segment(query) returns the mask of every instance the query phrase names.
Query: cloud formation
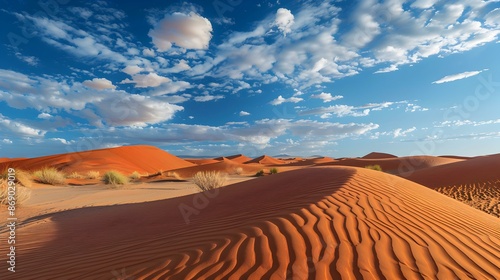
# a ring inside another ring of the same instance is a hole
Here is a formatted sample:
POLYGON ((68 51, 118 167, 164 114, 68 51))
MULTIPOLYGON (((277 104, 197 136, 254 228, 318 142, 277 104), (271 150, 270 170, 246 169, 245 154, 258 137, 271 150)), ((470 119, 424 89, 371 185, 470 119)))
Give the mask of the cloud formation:
POLYGON ((174 45, 187 49, 207 49, 212 36, 212 26, 209 20, 194 12, 187 14, 179 12, 167 15, 154 26, 148 33, 157 49, 163 52, 169 50, 174 45))
POLYGON ((438 84, 450 82, 467 78, 475 76, 481 73, 482 72, 489 70, 487 69, 482 69, 484 70, 476 71, 472 71, 464 72, 457 74, 449 75, 442 78, 431 83, 435 84, 438 84))

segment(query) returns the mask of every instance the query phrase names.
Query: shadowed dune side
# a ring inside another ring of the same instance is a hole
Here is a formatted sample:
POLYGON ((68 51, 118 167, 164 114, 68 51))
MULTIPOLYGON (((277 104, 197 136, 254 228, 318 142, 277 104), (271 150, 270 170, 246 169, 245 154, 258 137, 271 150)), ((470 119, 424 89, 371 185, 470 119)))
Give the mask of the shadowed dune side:
POLYGON ((286 163, 285 161, 278 159, 265 155, 258 157, 244 163, 247 163, 245 164, 253 163, 257 163, 265 165, 281 165, 286 163))
POLYGON ((31 171, 48 167, 54 167, 67 173, 76 172, 99 171, 103 172, 114 169, 129 174, 135 171, 142 173, 153 173, 158 171, 193 166, 194 164, 181 159, 166 152, 156 147, 150 146, 136 145, 138 146, 129 146, 63 154, 11 161, 0 163, 0 170, 8 166, 31 171))
POLYGON ((475 208, 497 217, 500 217, 500 154, 476 157, 463 161, 416 171, 406 176, 407 179, 437 190, 437 191, 460 201, 475 208))
POLYGON ((335 165, 342 166, 365 167, 369 165, 380 165, 384 172, 386 172, 399 175, 414 171, 440 165, 463 161, 458 159, 443 158, 432 156, 409 156, 407 157, 392 158, 370 159, 348 158, 332 162, 321 163, 317 166, 326 166, 335 165))
POLYGON ((226 158, 238 163, 244 163, 249 161, 253 159, 249 157, 241 154, 236 154, 238 155, 227 156, 226 158))
POLYGON ((284 165, 285 166, 310 166, 322 164, 335 162, 336 160, 332 158, 328 157, 317 157, 319 158, 306 159, 299 161, 291 163, 284 165))
MULTIPOLYGON (((17 231, 23 243, 18 252, 23 265, 15 275, 24 279, 47 279, 54 275, 71 279, 109 279, 118 274, 122 277, 134 276, 138 279, 384 279, 436 279, 493 279, 500 274, 500 228, 497 219, 424 187, 401 178, 375 171, 345 167, 324 167, 303 169, 257 179, 222 188, 219 192, 194 195, 147 203, 76 210, 48 216, 44 222, 34 222, 17 231), (179 206, 200 204, 202 195, 207 201, 196 215, 191 215, 188 226, 179 211, 179 206)), ((2 279, 7 276, 2 270, 2 279)))
POLYGON ((219 162, 219 160, 215 159, 207 158, 209 159, 185 159, 185 160, 194 164, 199 165, 210 164, 219 162))
POLYGON ((376 152, 372 152, 362 157, 362 159, 374 159, 391 158, 397 158, 397 156, 391 154, 385 153, 376 152))

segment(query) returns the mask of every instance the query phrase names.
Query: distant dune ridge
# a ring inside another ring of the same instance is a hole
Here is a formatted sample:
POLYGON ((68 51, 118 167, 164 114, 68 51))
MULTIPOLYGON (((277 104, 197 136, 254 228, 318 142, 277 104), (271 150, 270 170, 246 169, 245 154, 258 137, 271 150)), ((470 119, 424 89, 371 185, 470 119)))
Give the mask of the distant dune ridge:
POLYGON ((313 167, 282 173, 236 184, 221 189, 217 195, 199 194, 146 203, 82 209, 50 215, 41 222, 33 222, 18 230, 18 239, 24 241, 17 254, 23 265, 15 275, 20 279, 48 279, 56 275, 70 279, 110 279, 116 276, 155 279, 378 279, 471 279, 496 279, 500 273, 500 224, 497 219, 425 187, 398 177, 381 172, 351 167, 313 167), (192 206, 201 202, 200 195, 204 195, 208 203, 200 210, 187 216, 180 213, 180 205, 192 206))
POLYGON ((195 164, 186 161, 170 154, 161 149, 151 146, 136 145, 79 152, 25 159, 11 161, 0 163, 0 170, 2 170, 7 166, 27 170, 35 170, 51 166, 67 173, 76 172, 117 170, 121 172, 130 174, 135 171, 142 173, 148 172, 153 173, 162 170, 166 170, 194 166, 195 164))
POLYGON ((391 158, 397 158, 397 156, 391 154, 385 153, 376 152, 372 152, 362 157, 364 159, 374 159, 391 158))
POLYGON ((263 155, 253 159, 246 162, 244 163, 257 163, 267 165, 276 165, 285 164, 286 162, 282 160, 274 158, 270 156, 266 155, 263 155))

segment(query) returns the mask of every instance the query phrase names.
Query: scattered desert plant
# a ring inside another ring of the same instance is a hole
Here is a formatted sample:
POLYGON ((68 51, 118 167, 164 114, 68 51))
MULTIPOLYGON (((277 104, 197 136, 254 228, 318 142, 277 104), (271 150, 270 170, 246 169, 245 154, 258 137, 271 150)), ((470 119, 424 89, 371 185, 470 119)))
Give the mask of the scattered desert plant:
POLYGON ((109 184, 115 186, 120 185, 124 185, 128 183, 129 181, 129 179, 123 174, 117 171, 113 170, 105 173, 103 177, 105 184, 109 184))
POLYGON ((226 178, 225 174, 219 172, 213 171, 206 171, 202 172, 198 172, 194 175, 193 180, 193 181, 198 187, 201 191, 206 191, 215 189, 220 187, 225 183, 226 179, 226 178))
POLYGON ((86 178, 89 179, 96 179, 100 178, 100 172, 98 171, 88 171, 86 175, 86 178))
POLYGON ((271 168, 270 170, 270 174, 277 174, 278 173, 278 169, 276 168, 271 168))
POLYGON ((382 169, 380 165, 367 165, 369 166, 365 166, 365 168, 374 170, 378 171, 382 171, 382 169))
POLYGON ((181 181, 184 180, 177 172, 175 172, 169 171, 171 172, 167 172, 167 177, 172 177, 176 179, 181 181))
POLYGON ((264 170, 260 170, 254 175, 258 177, 265 175, 264 174, 264 170))
POLYGON ((77 172, 72 172, 72 173, 66 176, 66 178, 73 179, 82 179, 85 177, 77 172))
MULTIPOLYGON (((15 181, 16 183, 28 188, 32 187, 32 181, 30 173, 23 170, 17 169, 15 169, 15 181)), ((8 169, 6 169, 1 173, 0 174, 0 178, 3 179, 7 180, 9 175, 8 169)))
POLYGON ((47 167, 40 170, 35 171, 32 175, 35 181, 45 184, 56 185, 61 185, 65 184, 65 174, 55 168, 51 167, 47 167))
MULTIPOLYGON (((19 185, 15 185, 15 205, 18 206, 23 204, 26 200, 30 198, 31 194, 31 189, 19 185)), ((9 205, 9 192, 8 181, 5 180, 0 178, 0 204, 5 205, 9 205)), ((11 191, 11 196, 12 194, 12 189, 11 191)))
POLYGON ((238 167, 234 169, 234 174, 241 175, 243 173, 243 169, 242 167, 238 167))
POLYGON ((135 180, 139 179, 140 177, 141 179, 141 174, 140 176, 139 172, 135 171, 130 175, 130 179, 135 180))

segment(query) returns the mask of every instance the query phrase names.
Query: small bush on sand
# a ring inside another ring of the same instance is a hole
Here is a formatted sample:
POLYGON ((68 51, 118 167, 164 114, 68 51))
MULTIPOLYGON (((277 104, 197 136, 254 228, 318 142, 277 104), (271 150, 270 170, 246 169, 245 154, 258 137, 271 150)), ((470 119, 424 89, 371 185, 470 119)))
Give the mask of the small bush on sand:
POLYGON ((127 184, 129 181, 129 179, 123 174, 117 171, 112 170, 105 173, 103 179, 105 183, 105 184, 109 184, 114 186, 123 185, 127 184))
POLYGON ((225 174, 219 172, 213 171, 210 171, 206 172, 198 172, 194 175, 193 180, 193 181, 198 187, 201 191, 203 191, 212 190, 220 187, 225 183, 226 179, 226 178, 225 174))
MULTIPOLYGON (((15 187, 15 205, 18 206, 23 204, 26 200, 30 198, 31 194, 31 189, 16 184, 15 187)), ((5 205, 9 205, 9 192, 8 181, 3 179, 0 179, 0 204, 5 205)), ((12 189, 10 195, 12 195, 12 189)))
POLYGON ((98 171, 88 171, 86 175, 86 178, 89 179, 96 179, 100 178, 100 172, 98 171))
POLYGON ((278 173, 278 169, 276 168, 271 168, 270 170, 270 174, 277 174, 278 173))
POLYGON ((35 181, 39 182, 40 183, 54 185, 61 185, 65 184, 65 177, 64 173, 61 172, 55 168, 50 167, 35 171, 32 175, 35 181))
POLYGON ((262 170, 258 171, 255 175, 255 176, 259 177, 264 175, 264 171, 262 170))
POLYGON ((85 177, 77 172, 72 172, 72 173, 66 176, 66 178, 73 179, 82 179, 85 177))
POLYGON ((243 173, 243 169, 242 167, 238 167, 234 169, 234 174, 239 175, 241 175, 243 173))
POLYGON ((365 166, 365 168, 374 170, 378 171, 382 171, 382 169, 380 165, 367 165, 369 166, 365 166))
MULTIPOLYGON (((18 169, 14 169, 15 171, 15 181, 16 183, 25 187, 30 188, 32 187, 32 179, 30 173, 23 170, 18 169)), ((7 168, 0 175, 0 179, 8 180, 9 173, 7 168)))
POLYGON ((140 176, 139 172, 135 171, 130 175, 130 179, 135 180, 139 179, 140 177, 141 179, 141 174, 140 176))

